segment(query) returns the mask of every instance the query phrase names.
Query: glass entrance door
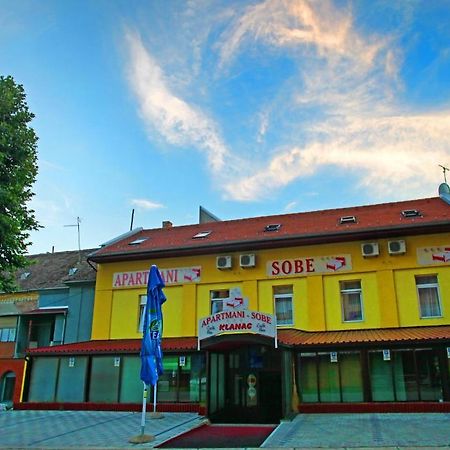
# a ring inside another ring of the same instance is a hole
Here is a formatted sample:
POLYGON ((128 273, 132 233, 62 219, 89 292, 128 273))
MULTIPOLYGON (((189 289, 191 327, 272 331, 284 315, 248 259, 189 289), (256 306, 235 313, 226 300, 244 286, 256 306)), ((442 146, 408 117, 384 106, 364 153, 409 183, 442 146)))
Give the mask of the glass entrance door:
POLYGON ((280 353, 261 345, 247 346, 221 353, 210 352, 209 381, 209 403, 208 414, 211 422, 234 423, 278 423, 281 417, 281 364, 280 353))

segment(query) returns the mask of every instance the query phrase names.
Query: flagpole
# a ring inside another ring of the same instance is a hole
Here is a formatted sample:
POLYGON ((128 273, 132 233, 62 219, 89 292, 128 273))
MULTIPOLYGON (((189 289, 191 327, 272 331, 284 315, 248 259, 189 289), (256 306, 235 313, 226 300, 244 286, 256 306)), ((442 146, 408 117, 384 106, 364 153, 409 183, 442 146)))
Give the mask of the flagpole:
POLYGON ((146 412, 147 394, 148 390, 145 382, 143 382, 144 387, 143 390, 142 414, 141 417, 141 434, 132 437, 127 441, 134 444, 138 444, 150 442, 156 438, 152 435, 145 435, 145 420, 146 412))
POLYGON ((156 406, 157 390, 157 383, 155 383, 155 385, 153 387, 153 413, 156 414, 156 406))
POLYGON ((145 418, 146 412, 147 394, 148 390, 147 389, 147 385, 143 382, 144 387, 143 392, 142 412, 141 419, 141 436, 143 436, 145 431, 145 418))

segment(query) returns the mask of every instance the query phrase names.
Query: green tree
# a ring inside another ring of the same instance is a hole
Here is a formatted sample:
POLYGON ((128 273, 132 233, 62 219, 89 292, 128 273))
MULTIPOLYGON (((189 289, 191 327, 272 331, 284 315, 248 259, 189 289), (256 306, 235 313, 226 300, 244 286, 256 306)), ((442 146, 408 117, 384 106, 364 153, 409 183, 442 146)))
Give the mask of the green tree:
POLYGON ((28 203, 34 194, 31 189, 37 174, 37 136, 29 124, 35 115, 29 111, 26 101, 26 96, 22 85, 16 83, 11 76, 0 76, 0 291, 7 292, 14 290, 14 274, 16 270, 27 265, 26 251, 29 244, 29 231, 39 229, 33 210, 28 207, 28 203))

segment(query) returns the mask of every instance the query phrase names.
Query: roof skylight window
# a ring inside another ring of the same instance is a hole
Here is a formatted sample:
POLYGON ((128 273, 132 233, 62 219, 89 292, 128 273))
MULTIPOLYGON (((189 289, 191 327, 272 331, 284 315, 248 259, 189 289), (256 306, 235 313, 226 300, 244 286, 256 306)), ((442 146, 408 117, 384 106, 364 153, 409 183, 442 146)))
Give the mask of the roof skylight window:
POLYGON ((79 270, 77 269, 79 268, 73 267, 69 269, 68 274, 70 276, 76 275, 74 274, 79 270))
POLYGON ((406 218, 416 217, 420 217, 423 215, 416 209, 410 209, 408 210, 402 210, 401 212, 402 216, 406 218))
POLYGON ((277 231, 281 228, 281 224, 270 224, 266 226, 265 227, 264 231, 270 232, 277 231))
POLYGON ((20 280, 24 280, 28 278, 29 277, 31 273, 29 272, 23 272, 20 276, 20 280))
POLYGON ((342 224, 357 223, 356 217, 354 216, 343 216, 341 217, 340 218, 339 223, 342 224))
POLYGON ((144 242, 149 239, 146 237, 144 238, 139 238, 129 243, 128 245, 138 245, 144 242))
POLYGON ((211 233, 211 231, 203 231, 196 234, 191 238, 195 239, 199 239, 204 238, 210 235, 211 233))

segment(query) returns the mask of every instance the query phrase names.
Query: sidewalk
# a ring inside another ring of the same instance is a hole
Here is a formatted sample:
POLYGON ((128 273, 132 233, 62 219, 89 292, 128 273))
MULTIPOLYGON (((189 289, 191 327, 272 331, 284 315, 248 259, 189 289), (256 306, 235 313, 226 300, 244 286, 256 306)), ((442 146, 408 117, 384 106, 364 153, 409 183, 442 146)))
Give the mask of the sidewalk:
MULTIPOLYGON (((0 449, 79 449, 100 450, 152 448, 203 423, 205 419, 194 413, 165 413, 162 419, 147 419, 145 433, 153 435, 155 439, 150 443, 133 445, 128 442, 130 438, 139 434, 141 414, 132 412, 72 411, 2 411, 0 415, 0 449)), ((441 448, 450 449, 450 413, 433 413, 419 414, 408 414, 306 414, 296 416, 292 422, 282 422, 261 446, 265 448, 316 449, 321 448, 348 449, 407 450, 441 448)))

